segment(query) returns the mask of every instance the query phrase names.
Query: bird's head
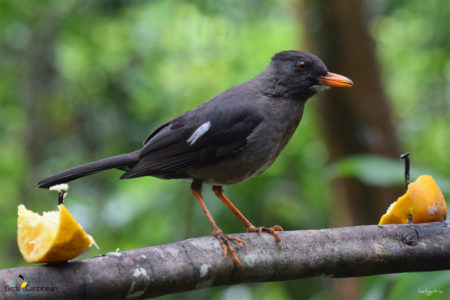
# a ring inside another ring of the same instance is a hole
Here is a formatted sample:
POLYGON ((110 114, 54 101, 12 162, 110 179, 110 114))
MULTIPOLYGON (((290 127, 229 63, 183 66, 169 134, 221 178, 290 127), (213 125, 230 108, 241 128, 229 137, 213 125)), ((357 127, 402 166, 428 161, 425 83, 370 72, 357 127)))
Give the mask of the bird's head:
POLYGON ((275 82, 278 87, 286 92, 290 95, 294 95, 306 100, 317 92, 330 87, 351 87, 354 83, 348 78, 341 75, 329 72, 325 64, 316 56, 307 52, 290 50, 279 52, 274 55, 268 69, 271 77, 275 82))

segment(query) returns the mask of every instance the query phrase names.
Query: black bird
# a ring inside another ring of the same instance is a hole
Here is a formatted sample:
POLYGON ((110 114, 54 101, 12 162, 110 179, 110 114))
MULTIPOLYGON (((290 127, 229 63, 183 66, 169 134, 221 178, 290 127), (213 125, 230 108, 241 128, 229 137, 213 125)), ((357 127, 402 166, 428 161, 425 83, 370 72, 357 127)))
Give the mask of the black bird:
POLYGON ((328 72, 324 63, 317 56, 301 51, 285 51, 274 54, 267 68, 248 82, 232 87, 195 108, 179 115, 172 120, 159 126, 145 139, 143 147, 139 150, 89 163, 61 172, 43 180, 38 183, 38 188, 46 188, 105 170, 115 168, 126 171, 120 178, 125 179, 146 176, 152 176, 166 179, 183 178, 193 178, 191 189, 211 224, 214 236, 219 240, 225 257, 229 249, 236 264, 241 265, 230 243, 232 241, 245 245, 244 241, 224 234, 216 224, 206 206, 201 193, 202 183, 211 184, 215 195, 225 203, 247 228, 247 232, 267 232, 272 234, 279 243, 281 239, 275 230, 283 230, 279 225, 270 228, 256 227, 242 215, 240 211, 225 197, 223 186, 239 183, 253 178, 268 168, 275 160, 293 134, 301 119, 305 102, 317 92, 328 86, 341 87, 349 87, 353 85, 352 81, 344 76, 328 72))

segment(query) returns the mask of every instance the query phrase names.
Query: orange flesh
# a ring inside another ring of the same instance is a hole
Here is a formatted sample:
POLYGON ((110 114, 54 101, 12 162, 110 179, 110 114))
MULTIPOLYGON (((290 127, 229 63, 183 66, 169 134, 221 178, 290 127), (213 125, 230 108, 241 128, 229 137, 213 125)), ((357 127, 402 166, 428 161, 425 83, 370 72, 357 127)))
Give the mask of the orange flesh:
POLYGON ((18 210, 18 243, 19 249, 22 255, 27 262, 57 262, 66 261, 79 255, 90 247, 95 242, 93 238, 85 232, 82 228, 70 214, 63 204, 61 204, 58 211, 44 212, 43 216, 26 209, 24 205, 19 205, 18 210))
POLYGON ((407 192, 389 207, 386 213, 380 219, 379 225, 388 224, 407 224, 410 218, 413 223, 424 223, 429 222, 442 221, 446 219, 447 212, 447 208, 445 200, 438 186, 434 180, 430 175, 422 175, 414 182, 409 184, 407 192))

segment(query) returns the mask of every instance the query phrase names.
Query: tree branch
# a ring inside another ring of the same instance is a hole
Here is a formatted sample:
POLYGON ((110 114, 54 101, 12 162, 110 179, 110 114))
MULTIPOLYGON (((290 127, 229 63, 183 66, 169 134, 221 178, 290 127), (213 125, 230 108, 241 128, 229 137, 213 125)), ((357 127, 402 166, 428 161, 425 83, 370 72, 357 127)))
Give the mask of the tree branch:
POLYGON ((349 277, 391 273, 439 270, 450 269, 450 221, 433 223, 421 224, 379 226, 375 225, 316 230, 292 231, 282 233, 282 244, 277 244, 274 238, 267 234, 248 233, 234 235, 246 241, 246 247, 234 246, 244 268, 236 267, 229 256, 222 260, 222 251, 216 239, 212 236, 191 239, 169 244, 110 254, 66 263, 14 268, 0 271, 0 284, 6 299, 23 299, 16 292, 3 289, 3 285, 9 285, 21 275, 27 275, 32 281, 32 287, 56 287, 45 291, 31 291, 27 297, 52 299, 71 298, 135 298, 154 297, 166 294, 215 286, 241 283, 285 280, 316 276, 349 277))

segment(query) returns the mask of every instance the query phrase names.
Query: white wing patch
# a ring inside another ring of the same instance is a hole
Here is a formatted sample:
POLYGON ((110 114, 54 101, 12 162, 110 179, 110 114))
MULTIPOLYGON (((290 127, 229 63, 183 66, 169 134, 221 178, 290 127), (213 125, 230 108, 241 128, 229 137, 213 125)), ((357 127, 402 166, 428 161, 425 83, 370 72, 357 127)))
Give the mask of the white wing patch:
POLYGON ((211 126, 211 122, 209 121, 205 123, 204 123, 196 129, 192 135, 187 139, 187 144, 188 142, 191 146, 192 145, 202 136, 209 130, 211 126))

